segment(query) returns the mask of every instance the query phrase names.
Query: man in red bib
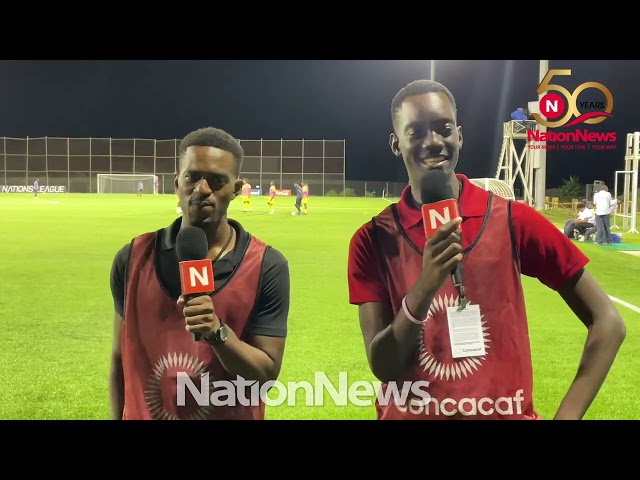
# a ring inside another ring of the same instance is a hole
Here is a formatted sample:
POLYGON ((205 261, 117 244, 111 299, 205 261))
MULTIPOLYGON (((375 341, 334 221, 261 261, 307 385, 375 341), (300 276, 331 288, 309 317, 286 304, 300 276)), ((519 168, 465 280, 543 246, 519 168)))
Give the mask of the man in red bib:
POLYGON ((110 379, 112 419, 264 419, 263 385, 278 379, 285 343, 289 305, 290 281, 287 261, 278 251, 246 232, 238 222, 227 218, 228 205, 241 191, 243 181, 239 176, 244 151, 239 142, 224 131, 206 127, 184 137, 179 149, 180 167, 175 183, 183 215, 166 228, 141 235, 120 250, 114 260, 111 273, 111 287, 115 308, 115 328, 110 379), (213 260, 215 290, 212 295, 201 295, 186 302, 182 295, 175 243, 180 228, 200 227, 207 236, 208 258, 213 260), (202 340, 194 341, 194 333, 202 334, 202 340), (233 384, 240 376, 243 384, 233 384))
POLYGON ((454 98, 444 85, 422 79, 403 88, 392 101, 393 132, 390 137, 391 152, 403 159, 410 180, 398 203, 391 205, 355 232, 350 244, 348 270, 350 304, 358 305, 360 324, 372 373, 383 382, 383 393, 377 397, 377 419, 540 419, 533 405, 533 378, 527 320, 520 274, 536 278, 551 289, 557 291, 589 330, 577 375, 555 415, 556 419, 581 419, 598 392, 626 334, 624 323, 608 296, 585 269, 588 259, 561 231, 528 205, 510 201, 479 188, 455 170, 463 140, 454 98), (461 218, 449 221, 427 240, 421 214, 421 181, 437 169, 445 172, 457 202, 461 218), (463 266, 466 307, 461 310, 459 294, 451 279, 451 270, 460 262, 463 266), (389 391, 393 388, 402 393, 403 382, 420 385, 403 399, 389 391))

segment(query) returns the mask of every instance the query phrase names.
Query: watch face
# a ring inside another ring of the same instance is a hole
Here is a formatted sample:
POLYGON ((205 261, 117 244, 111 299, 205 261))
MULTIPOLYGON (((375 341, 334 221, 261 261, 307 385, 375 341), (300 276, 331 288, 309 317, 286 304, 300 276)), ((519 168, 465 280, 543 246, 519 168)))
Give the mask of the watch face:
POLYGON ((220 340, 224 342, 227 340, 228 336, 228 331, 227 326, 223 324, 223 325, 220 326, 218 333, 220 340))

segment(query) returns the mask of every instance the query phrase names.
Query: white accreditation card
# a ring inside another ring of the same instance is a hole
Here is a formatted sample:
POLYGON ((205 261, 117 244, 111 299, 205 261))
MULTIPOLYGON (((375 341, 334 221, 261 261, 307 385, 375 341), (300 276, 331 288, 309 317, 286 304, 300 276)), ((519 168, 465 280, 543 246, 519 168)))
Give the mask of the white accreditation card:
POLYGON ((480 309, 478 305, 467 305, 464 309, 460 310, 457 306, 447 308, 447 313, 451 348, 453 358, 458 358, 482 356, 486 354, 481 318, 480 309))

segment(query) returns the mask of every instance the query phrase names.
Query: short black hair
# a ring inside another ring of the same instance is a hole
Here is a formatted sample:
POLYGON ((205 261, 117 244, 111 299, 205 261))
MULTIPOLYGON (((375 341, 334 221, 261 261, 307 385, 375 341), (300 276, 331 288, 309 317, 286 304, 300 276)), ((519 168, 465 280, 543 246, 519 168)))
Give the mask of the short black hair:
POLYGON ((578 209, 582 208, 585 208, 585 204, 583 203, 579 203, 578 205, 577 203, 577 207, 578 209))
POLYGON ((444 93, 449 99, 453 107, 455 113, 457 116, 457 109, 455 100, 452 94, 448 88, 442 84, 431 80, 422 79, 411 82, 400 90, 395 96, 392 101, 391 108, 392 124, 395 125, 396 115, 405 99, 412 96, 421 95, 429 93, 444 93))
POLYGON ((183 155, 189 147, 196 146, 202 146, 218 148, 229 152, 233 154, 235 160, 234 165, 234 172, 237 177, 240 173, 244 153, 243 149, 239 141, 231 135, 225 131, 214 127, 204 127, 191 132, 182 139, 179 149, 180 169, 182 169, 182 163, 183 155))

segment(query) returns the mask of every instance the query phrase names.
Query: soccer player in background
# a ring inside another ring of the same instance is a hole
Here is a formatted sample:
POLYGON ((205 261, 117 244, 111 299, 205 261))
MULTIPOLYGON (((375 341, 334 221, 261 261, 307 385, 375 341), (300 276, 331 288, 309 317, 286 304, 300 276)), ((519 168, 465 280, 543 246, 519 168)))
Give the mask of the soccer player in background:
POLYGON ((34 194, 34 198, 38 198, 39 186, 39 178, 34 181, 33 188, 34 194))
POLYGON ((244 212, 252 212, 251 203, 251 185, 246 177, 243 179, 242 192, 243 202, 244 208, 244 212))
MULTIPOLYGON (((180 199, 177 187, 175 189, 175 194, 177 198, 177 202, 176 213, 182 215, 183 212, 182 211, 180 203, 180 199)), ((177 172, 173 175, 176 177, 178 176, 178 172, 177 172)))
POLYGON ((301 215, 301 201, 302 203, 303 193, 302 188, 299 184, 295 183, 294 182, 294 186, 296 190, 296 200, 295 207, 297 211, 298 212, 292 212, 292 215, 301 215))
POLYGON ((309 188, 307 182, 303 181, 301 182, 302 188, 302 213, 306 215, 308 212, 307 208, 309 193, 309 188))
POLYGON ((268 200, 267 202, 270 209, 269 215, 270 214, 274 214, 275 212, 275 206, 276 188, 275 181, 271 180, 269 190, 268 196, 268 200))
POLYGON ((137 196, 141 197, 144 190, 144 185, 142 181, 139 181, 138 183, 138 187, 137 196))

